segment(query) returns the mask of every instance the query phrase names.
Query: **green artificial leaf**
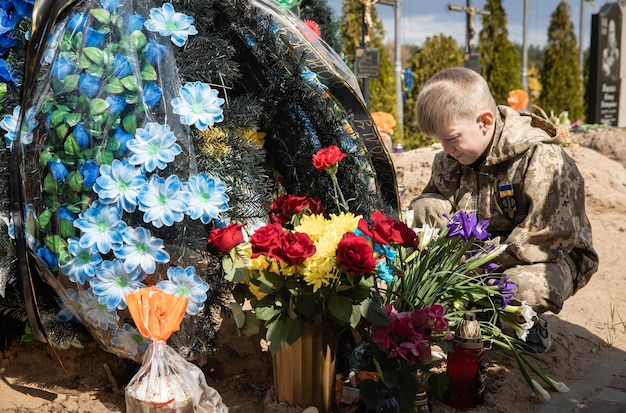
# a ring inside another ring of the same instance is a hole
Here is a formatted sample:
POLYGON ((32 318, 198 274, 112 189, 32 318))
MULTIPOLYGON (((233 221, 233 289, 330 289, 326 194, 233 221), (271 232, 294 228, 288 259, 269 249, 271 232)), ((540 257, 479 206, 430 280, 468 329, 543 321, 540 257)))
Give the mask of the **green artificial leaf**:
POLYGON ((21 342, 26 343, 31 343, 36 341, 32 328, 31 328, 29 323, 27 322, 25 325, 24 330, 24 334, 20 337, 21 342))
POLYGON ((116 77, 113 77, 109 79, 107 83, 104 87, 104 91, 108 93, 115 94, 121 94, 124 90, 124 86, 120 80, 116 77))
POLYGON ((95 160, 98 165, 111 165, 114 159, 114 156, 112 152, 108 150, 103 150, 96 155, 96 159, 95 160))
POLYGON ((307 319, 312 320, 321 313, 322 306, 319 300, 316 296, 303 294, 298 297, 298 309, 301 314, 307 319))
POLYGON ((56 128, 52 129, 58 138, 63 139, 66 137, 69 129, 68 125, 65 123, 57 126, 56 128))
POLYGON ((77 171, 72 171, 67 178, 67 182, 69 186, 74 192, 78 192, 82 190, 82 178, 79 172, 77 171))
POLYGON ((331 316, 337 320, 342 323, 346 323, 350 320, 352 312, 352 303, 350 299, 343 295, 335 294, 330 297, 328 301, 328 309, 331 316))
POLYGON ((98 9, 91 9, 90 13, 97 21, 105 25, 109 23, 111 19, 111 15, 109 11, 105 9, 101 8, 96 8, 98 9))
POLYGON ((63 79, 62 85, 63 87, 63 91, 67 93, 73 91, 77 89, 79 80, 80 79, 80 75, 75 75, 69 74, 71 75, 66 75, 63 79))
POLYGON ((232 312, 235 323, 237 328, 240 329, 244 326, 245 322, 245 315, 241 305, 239 303, 235 302, 231 302, 230 304, 230 308, 232 312))
POLYGON ((53 209, 45 209, 39 216, 39 221, 41 226, 44 227, 48 224, 53 213, 53 209))
POLYGON ((361 316, 373 324, 378 325, 389 325, 388 314, 381 308, 379 304, 372 300, 366 300, 360 304, 361 316))
POLYGON ((70 112, 72 113, 68 113, 65 117, 65 121, 68 126, 72 127, 76 125, 81 121, 82 117, 81 113, 75 112, 70 112))
POLYGON ((285 278, 281 275, 266 271, 258 277, 259 281, 274 290, 278 290, 283 287, 285 282, 285 278))
POLYGON ((99 98, 96 98, 91 101, 90 110, 91 116, 93 116, 101 114, 106 112, 110 106, 110 104, 103 99, 99 98))
POLYGON ((90 61, 97 65, 102 65, 104 61, 104 53, 102 49, 95 47, 87 47, 83 49, 83 53, 90 59, 90 61))
POLYGON ((45 177, 44 179, 43 186, 44 191, 48 193, 52 193, 56 192, 57 188, 57 184, 56 180, 52 177, 52 175, 48 173, 45 177))
POLYGON ((147 43, 147 39, 143 32, 139 30, 134 30, 130 35, 130 47, 136 50, 139 50, 143 48, 147 43))
POLYGON ((75 235, 75 228, 73 225, 73 223, 66 219, 61 219, 60 222, 60 231, 62 236, 66 238, 69 238, 75 235))
POLYGON ((51 252, 55 253, 59 253, 68 247, 65 241, 61 236, 57 235, 49 235, 44 238, 45 244, 51 252))
POLYGON ((249 279, 250 270, 239 260, 234 258, 230 255, 225 255, 222 259, 222 267, 225 273, 224 277, 229 281, 237 283, 242 283, 249 279))
POLYGON ((60 109, 54 110, 50 116, 50 124, 53 128, 54 127, 58 125, 63 122, 64 122, 65 118, 68 113, 66 108, 62 108, 60 109))
POLYGON ((123 129, 128 133, 132 135, 134 135, 136 130, 136 114, 134 113, 130 113, 126 116, 125 116, 122 122, 123 129))
POLYGON ((125 89, 132 92, 136 92, 140 89, 139 88, 137 80, 135 76, 131 74, 131 75, 125 77, 121 79, 121 82, 125 89))
POLYGON ((261 320, 267 321, 272 319, 281 313, 282 307, 276 306, 276 293, 267 295, 256 304, 255 310, 256 316, 261 320))
POLYGON ((157 80, 157 76, 156 72, 154 68, 150 63, 146 63, 142 68, 141 73, 141 79, 145 81, 150 81, 157 80))
POLYGON ((80 147, 78 143, 73 134, 71 134, 65 139, 64 144, 64 149, 65 153, 69 155, 73 155, 77 154, 80 150, 80 147))
POLYGON ((449 379, 446 373, 432 373, 428 378, 428 384, 431 390, 434 394, 437 399, 442 400, 449 387, 449 379))
POLYGON ((74 213, 78 213, 82 212, 82 209, 77 205, 68 205, 67 208, 70 211, 74 213))

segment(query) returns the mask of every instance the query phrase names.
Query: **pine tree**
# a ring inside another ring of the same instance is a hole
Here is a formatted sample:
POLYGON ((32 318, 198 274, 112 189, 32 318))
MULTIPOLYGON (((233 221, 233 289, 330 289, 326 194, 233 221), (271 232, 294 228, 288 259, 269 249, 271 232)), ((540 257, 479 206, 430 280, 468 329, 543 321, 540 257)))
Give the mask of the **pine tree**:
POLYGON ((463 66, 463 50, 456 42, 454 38, 443 34, 441 34, 427 38, 424 43, 422 48, 417 50, 407 64, 413 75, 413 88, 408 92, 408 96, 404 106, 405 149, 411 149, 432 143, 432 141, 420 133, 418 127, 416 120, 415 106, 418 93, 430 77, 440 70, 451 67, 463 66))
MULTIPOLYGON (((369 78, 368 82, 369 108, 371 112, 382 111, 392 113, 397 120, 397 112, 395 92, 395 80, 392 62, 383 45, 384 29, 375 7, 371 7, 371 14, 373 26, 370 31, 370 40, 367 46, 379 49, 379 78, 369 78)), ((344 0, 343 6, 341 30, 344 37, 344 53, 349 66, 354 67, 355 49, 362 46, 363 25, 362 20, 362 5, 359 0, 344 0)))
POLYGON ((552 111, 556 114, 567 111, 571 120, 584 119, 584 92, 578 60, 579 52, 573 23, 570 17, 570 6, 562 0, 552 14, 548 32, 548 40, 544 57, 544 64, 540 71, 540 78, 542 85, 542 91, 537 101, 537 105, 545 110, 549 115, 552 111))
POLYGON ((489 85, 497 104, 506 104, 509 91, 521 88, 521 64, 520 57, 514 45, 508 38, 507 21, 506 14, 502 6, 502 0, 487 0, 484 7, 491 14, 481 17, 482 28, 479 34, 479 43, 478 47, 481 73, 489 85))

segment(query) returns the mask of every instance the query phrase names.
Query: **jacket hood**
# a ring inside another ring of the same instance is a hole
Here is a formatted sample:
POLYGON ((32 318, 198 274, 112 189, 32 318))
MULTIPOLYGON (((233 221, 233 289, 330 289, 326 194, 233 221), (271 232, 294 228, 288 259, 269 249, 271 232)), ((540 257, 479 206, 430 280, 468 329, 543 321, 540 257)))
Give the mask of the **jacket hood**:
POLYGON ((506 161, 523 153, 529 148, 541 142, 548 143, 560 144, 561 140, 558 136, 556 127, 550 122, 534 114, 525 112, 519 112, 507 106, 498 106, 496 116, 496 129, 492 145, 487 156, 485 165, 494 165, 506 161))

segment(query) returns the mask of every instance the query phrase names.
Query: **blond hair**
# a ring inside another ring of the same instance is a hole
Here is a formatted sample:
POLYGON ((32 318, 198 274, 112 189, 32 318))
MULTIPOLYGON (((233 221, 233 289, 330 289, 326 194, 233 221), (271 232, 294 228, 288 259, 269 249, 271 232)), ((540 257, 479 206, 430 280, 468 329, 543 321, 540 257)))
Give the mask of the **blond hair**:
POLYGON ((476 72, 470 69, 458 67, 441 70, 429 79, 418 95, 416 107, 418 126, 422 133, 429 136, 433 136, 457 123, 464 121, 474 121, 480 112, 486 110, 496 113, 496 103, 484 78, 476 72))

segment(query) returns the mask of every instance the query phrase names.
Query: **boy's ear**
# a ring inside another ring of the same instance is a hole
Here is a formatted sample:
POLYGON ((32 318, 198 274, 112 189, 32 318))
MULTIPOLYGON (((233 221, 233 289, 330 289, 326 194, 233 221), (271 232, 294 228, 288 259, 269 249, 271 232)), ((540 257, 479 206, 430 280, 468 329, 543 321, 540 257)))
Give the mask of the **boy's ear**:
POLYGON ((485 128, 488 129, 494 124, 495 120, 495 116, 493 112, 489 111, 484 111, 479 114, 478 121, 480 124, 481 128, 485 128))

